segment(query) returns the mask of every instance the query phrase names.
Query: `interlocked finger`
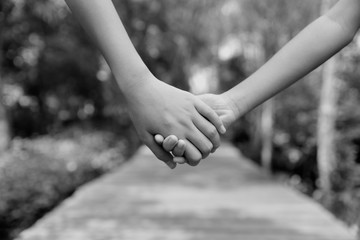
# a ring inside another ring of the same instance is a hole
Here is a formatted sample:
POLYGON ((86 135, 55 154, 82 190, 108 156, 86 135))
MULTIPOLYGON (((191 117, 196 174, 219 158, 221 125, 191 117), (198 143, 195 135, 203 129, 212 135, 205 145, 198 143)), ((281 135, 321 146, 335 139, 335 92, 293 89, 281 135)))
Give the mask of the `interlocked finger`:
POLYGON ((168 135, 170 136, 166 137, 162 144, 164 150, 169 152, 173 151, 173 149, 177 146, 179 141, 177 137, 174 135, 168 135))
MULTIPOLYGON (((213 148, 213 145, 207 137, 201 132, 196 128, 191 132, 193 133, 186 138, 192 143, 192 146, 194 146, 198 149, 201 154, 203 159, 207 157, 211 152, 213 148)), ((185 153, 185 155, 187 151, 187 147, 185 153)))
POLYGON ((184 153, 185 153, 186 145, 185 141, 181 139, 180 139, 177 144, 172 150, 172 154, 176 157, 183 157, 184 153))

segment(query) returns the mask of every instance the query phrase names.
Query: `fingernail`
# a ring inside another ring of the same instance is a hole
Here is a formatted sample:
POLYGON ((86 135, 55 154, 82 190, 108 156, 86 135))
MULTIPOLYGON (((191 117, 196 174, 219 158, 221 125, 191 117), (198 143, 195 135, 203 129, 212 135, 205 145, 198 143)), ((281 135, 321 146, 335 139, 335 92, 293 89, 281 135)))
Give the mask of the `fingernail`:
POLYGON ((181 139, 179 139, 178 144, 178 145, 183 146, 181 145, 186 145, 185 141, 181 139))
POLYGON ((155 135, 155 140, 158 144, 162 144, 162 143, 164 140, 163 136, 162 136, 158 134, 159 135, 155 135))
POLYGON ((227 133, 226 132, 226 129, 223 124, 220 129, 220 133, 223 134, 227 133))
POLYGON ((176 163, 172 161, 168 161, 170 162, 166 162, 166 164, 170 169, 174 169, 176 167, 176 163))
POLYGON ((173 159, 175 163, 180 164, 184 164, 186 161, 184 157, 174 157, 174 159, 173 159))

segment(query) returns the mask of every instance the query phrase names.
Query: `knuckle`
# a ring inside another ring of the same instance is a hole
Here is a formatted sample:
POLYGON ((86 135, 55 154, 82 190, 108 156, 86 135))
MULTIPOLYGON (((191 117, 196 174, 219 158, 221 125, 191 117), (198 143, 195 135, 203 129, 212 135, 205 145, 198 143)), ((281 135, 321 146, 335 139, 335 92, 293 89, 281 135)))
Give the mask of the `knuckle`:
POLYGON ((213 126, 209 129, 209 133, 210 137, 214 138, 215 137, 218 135, 217 129, 213 126))
POLYGON ((164 129, 171 130, 175 119, 174 118, 170 113, 164 113, 164 116, 162 116, 161 124, 163 128, 164 129))
MULTIPOLYGON (((177 119, 178 122, 180 126, 186 129, 192 127, 192 118, 190 117, 191 118, 183 117, 185 118, 181 118, 177 119)), ((182 115, 185 116, 185 115, 186 114, 182 115)), ((189 116, 191 116, 190 114, 189 116)))

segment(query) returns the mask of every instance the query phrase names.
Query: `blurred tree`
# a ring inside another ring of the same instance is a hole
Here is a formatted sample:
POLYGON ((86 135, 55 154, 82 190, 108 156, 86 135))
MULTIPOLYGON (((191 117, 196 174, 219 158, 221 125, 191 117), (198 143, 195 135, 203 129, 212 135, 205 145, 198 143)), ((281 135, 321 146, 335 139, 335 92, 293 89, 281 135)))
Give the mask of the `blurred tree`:
POLYGON ((3 91, 3 68, 2 70, 4 54, 3 49, 4 40, 3 36, 5 31, 4 30, 7 23, 4 21, 6 21, 6 17, 5 17, 9 12, 11 8, 11 6, 8 0, 5 0, 0 3, 0 151, 2 151, 8 147, 10 143, 10 131, 8 123, 7 115, 7 111, 4 105, 3 91))
MULTIPOLYGON (((270 2, 258 1, 244 1, 243 7, 247 10, 244 11, 244 25, 243 29, 246 31, 247 35, 253 38, 253 44, 256 43, 259 52, 253 62, 253 69, 255 69, 263 64, 277 52, 281 46, 285 43, 298 31, 307 24, 312 17, 314 7, 310 5, 313 2, 307 1, 298 2, 298 1, 279 0, 270 2), (293 9, 298 10, 294 13, 293 9)), ((277 101, 270 99, 260 107, 253 117, 259 120, 252 121, 258 126, 252 128, 254 129, 252 135, 254 140, 253 149, 261 149, 261 151, 254 151, 256 154, 251 157, 258 158, 264 167, 269 170, 272 168, 274 132, 275 132, 274 117, 277 101)))
POLYGON ((224 3, 213 0, 188 1, 184 0, 179 1, 171 0, 141 1, 128 1, 114 1, 116 6, 128 32, 135 46, 145 62, 153 73, 160 79, 174 86, 185 90, 189 90, 189 78, 193 65, 207 65, 212 64, 215 60, 216 52, 212 51, 218 42, 219 34, 220 26, 217 22, 218 8, 224 3))
POLYGON ((4 58, 2 63, 3 75, 2 83, 6 89, 5 93, 5 103, 9 113, 9 121, 14 136, 30 136, 37 133, 45 133, 56 125, 61 125, 67 121, 81 120, 85 117, 101 117, 103 105, 102 89, 101 84, 96 75, 99 67, 98 53, 80 28, 69 14, 63 1, 36 1, 32 0, 26 1, 9 1, 10 9, 5 16, 6 25, 4 26, 2 38, 3 42, 2 49, 4 58))
POLYGON ((323 192, 322 197, 322 201, 325 205, 328 208, 340 218, 352 225, 356 223, 360 217, 359 211, 360 207, 360 167, 359 154, 360 146, 359 142, 360 130, 359 117, 360 119, 360 112, 358 108, 360 101, 359 95, 360 91, 359 78, 360 74, 359 67, 359 57, 360 51, 357 38, 337 56, 336 63, 336 84, 337 97, 336 108, 336 118, 334 147, 335 149, 335 156, 330 177, 331 185, 331 192, 323 192))
MULTIPOLYGON (((322 83, 320 102, 319 106, 318 129, 317 139, 318 151, 317 155, 319 171, 319 185, 321 190, 328 193, 331 189, 331 174, 334 168, 334 165, 336 161, 336 151, 335 144, 336 132, 335 127, 337 112, 338 93, 336 72, 337 72, 336 56, 327 61, 323 66, 323 72, 322 77, 323 85, 322 83)), ((322 13, 326 12, 336 1, 331 0, 322 0, 322 13)))
POLYGON ((168 12, 173 10, 169 8, 169 4, 165 1, 133 1, 128 0, 124 1, 114 1, 117 9, 133 43, 146 64, 156 77, 174 86, 187 90, 188 86, 187 78, 184 64, 185 60, 180 48, 180 43, 178 39, 178 35, 169 23, 168 16, 168 12))

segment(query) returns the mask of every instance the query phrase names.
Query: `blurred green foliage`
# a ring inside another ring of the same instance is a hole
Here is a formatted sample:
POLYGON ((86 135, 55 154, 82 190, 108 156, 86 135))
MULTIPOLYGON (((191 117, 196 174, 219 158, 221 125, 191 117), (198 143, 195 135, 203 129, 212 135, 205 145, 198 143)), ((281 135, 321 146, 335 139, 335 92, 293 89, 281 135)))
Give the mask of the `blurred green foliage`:
POLYGON ((21 136, 25 137, 34 135, 47 133, 53 127, 67 121, 73 121, 79 119, 79 113, 86 106, 92 106, 91 117, 97 117, 102 115, 103 105, 102 86, 96 75, 99 68, 99 58, 94 46, 89 41, 78 24, 74 21, 61 1, 10 1, 6 0, 1 3, 6 16, 2 23, 2 55, 4 56, 2 64, 2 74, 4 101, 8 111, 8 115, 13 136, 21 136))
MULTIPOLYGON (((320 68, 274 98, 275 107, 274 111, 272 171, 279 175, 286 174, 287 182, 306 194, 313 197, 320 202, 338 217, 354 227, 359 222, 360 212, 360 157, 359 122, 360 112, 358 108, 360 103, 359 66, 359 57, 360 51, 357 38, 353 43, 341 52, 337 66, 338 88, 340 95, 336 125, 337 140, 336 144, 337 160, 332 177, 332 190, 328 193, 321 192, 318 183, 319 175, 317 161, 317 123, 321 83, 321 70, 320 68)), ((230 16, 231 21, 229 35, 235 35, 240 46, 240 51, 235 51, 231 58, 221 60, 218 66, 219 86, 222 91, 226 90, 243 80, 259 67, 276 52, 283 45, 320 14, 321 1, 299 1, 293 0, 264 1, 244 0, 236 2, 241 2, 241 8, 230 16)), ((234 124, 233 129, 229 136, 242 152, 256 162, 260 164, 261 140, 261 129, 260 122, 262 111, 262 105, 234 124)))
POLYGON ((132 128, 124 128, 113 122, 108 121, 100 124, 87 123, 80 126, 72 126, 56 134, 39 137, 31 140, 20 139, 14 140, 11 149, 1 155, 0 170, 0 239, 10 239, 24 229, 30 226, 38 219, 75 191, 81 185, 117 167, 133 154, 139 143, 132 128))

